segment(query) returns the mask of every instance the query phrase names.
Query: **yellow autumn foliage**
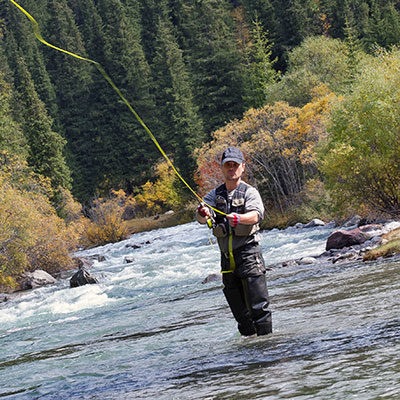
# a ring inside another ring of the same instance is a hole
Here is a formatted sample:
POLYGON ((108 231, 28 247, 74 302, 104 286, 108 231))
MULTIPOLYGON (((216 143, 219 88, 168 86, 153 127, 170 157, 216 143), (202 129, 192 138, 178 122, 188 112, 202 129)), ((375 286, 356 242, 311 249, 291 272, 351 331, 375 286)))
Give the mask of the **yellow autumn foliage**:
POLYGON ((109 197, 105 198, 99 198, 94 200, 93 204, 88 213, 90 218, 84 222, 85 227, 82 240, 84 246, 91 247, 117 242, 121 240, 126 239, 129 234, 126 221, 123 218, 124 212, 126 207, 135 203, 135 202, 129 195, 128 197, 123 190, 112 191, 109 197))
POLYGON ((279 102, 256 109, 251 109, 246 112, 241 120, 235 120, 213 133, 213 140, 200 148, 195 153, 198 161, 197 182, 203 194, 217 185, 221 180, 219 164, 220 157, 223 150, 229 146, 237 146, 244 152, 246 160, 247 179, 256 184, 268 206, 282 211, 286 208, 298 202, 305 184, 308 180, 314 178, 318 173, 316 162, 316 146, 327 137, 326 127, 332 105, 337 101, 337 97, 324 84, 313 89, 313 100, 302 108, 294 107, 284 102, 279 102))
POLYGON ((176 177, 174 172, 166 161, 162 161, 156 165, 156 176, 159 178, 154 182, 147 181, 140 189, 140 193, 134 197, 138 208, 141 209, 143 214, 156 214, 172 208, 176 208, 179 204, 179 196, 174 185, 176 177))
POLYGON ((50 188, 48 180, 31 172, 25 163, 19 159, 3 152, 0 159, 0 287, 7 288, 15 287, 23 272, 41 269, 53 274, 71 266, 70 251, 76 247, 79 230, 79 226, 77 222, 73 225, 67 226, 64 220, 57 216, 56 211, 51 204, 49 198, 50 188))

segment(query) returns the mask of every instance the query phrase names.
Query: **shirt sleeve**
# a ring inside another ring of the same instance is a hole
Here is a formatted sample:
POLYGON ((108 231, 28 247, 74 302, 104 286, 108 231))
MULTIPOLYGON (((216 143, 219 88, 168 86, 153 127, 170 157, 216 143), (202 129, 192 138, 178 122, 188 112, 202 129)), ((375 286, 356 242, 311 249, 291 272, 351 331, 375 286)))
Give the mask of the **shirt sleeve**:
POLYGON ((260 195, 258 191, 258 190, 253 187, 249 187, 246 192, 245 199, 245 212, 256 211, 257 211, 260 217, 260 220, 264 218, 264 206, 260 195))
POLYGON ((215 207, 216 205, 216 189, 212 189, 211 191, 206 194, 203 198, 203 200, 206 204, 207 205, 212 206, 210 207, 215 207))

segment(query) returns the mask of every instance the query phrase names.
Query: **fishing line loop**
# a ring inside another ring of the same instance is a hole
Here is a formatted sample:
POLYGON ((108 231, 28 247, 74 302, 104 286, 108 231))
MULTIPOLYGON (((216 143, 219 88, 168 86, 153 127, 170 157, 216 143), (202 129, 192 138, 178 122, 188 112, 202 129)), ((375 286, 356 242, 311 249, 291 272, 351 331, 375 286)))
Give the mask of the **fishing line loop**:
POLYGON ((10 0, 21 12, 25 14, 27 18, 31 21, 34 33, 36 37, 40 42, 49 47, 81 60, 95 65, 98 70, 123 101, 137 120, 142 126, 175 173, 184 184, 197 199, 201 203, 203 203, 216 212, 220 214, 226 215, 226 214, 214 208, 205 202, 191 187, 181 175, 175 167, 170 159, 164 151, 153 134, 128 101, 115 84, 103 68, 98 62, 85 57, 83 57, 74 53, 53 45, 44 40, 41 34, 39 26, 34 17, 21 6, 13 0, 10 0))

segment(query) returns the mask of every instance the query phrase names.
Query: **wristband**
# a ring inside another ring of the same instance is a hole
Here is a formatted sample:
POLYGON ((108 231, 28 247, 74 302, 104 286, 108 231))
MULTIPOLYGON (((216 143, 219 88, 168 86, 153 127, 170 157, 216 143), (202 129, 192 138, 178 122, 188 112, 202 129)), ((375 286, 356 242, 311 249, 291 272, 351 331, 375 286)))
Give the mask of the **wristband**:
POLYGON ((233 213, 233 227, 235 228, 240 222, 240 215, 235 213, 234 215, 233 213))

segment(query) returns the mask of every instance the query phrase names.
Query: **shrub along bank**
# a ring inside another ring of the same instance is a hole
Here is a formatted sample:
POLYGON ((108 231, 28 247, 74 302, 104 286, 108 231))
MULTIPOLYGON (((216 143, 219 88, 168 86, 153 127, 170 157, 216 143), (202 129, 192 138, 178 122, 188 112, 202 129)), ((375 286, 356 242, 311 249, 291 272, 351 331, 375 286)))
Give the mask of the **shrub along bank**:
POLYGON ((15 288, 25 272, 41 269, 53 274, 70 267, 73 263, 69 253, 76 248, 83 229, 82 219, 79 215, 80 205, 73 201, 68 191, 64 190, 58 192, 64 195, 62 209, 65 219, 60 218, 50 200, 54 193, 49 180, 32 172, 24 161, 3 151, 0 158, 1 167, 0 174, 0 287, 7 288, 15 288))

